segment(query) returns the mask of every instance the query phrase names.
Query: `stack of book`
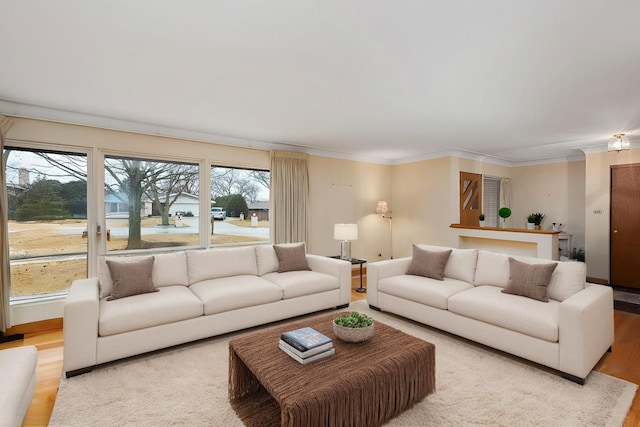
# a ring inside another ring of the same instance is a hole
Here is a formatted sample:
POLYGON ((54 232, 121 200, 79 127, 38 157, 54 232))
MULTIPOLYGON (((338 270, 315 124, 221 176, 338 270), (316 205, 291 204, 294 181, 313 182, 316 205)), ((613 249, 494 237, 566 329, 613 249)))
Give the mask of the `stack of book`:
POLYGON ((330 338, 310 327, 302 328, 282 333, 279 342, 279 348, 301 364, 305 364, 317 360, 333 355, 335 352, 332 341, 330 338))

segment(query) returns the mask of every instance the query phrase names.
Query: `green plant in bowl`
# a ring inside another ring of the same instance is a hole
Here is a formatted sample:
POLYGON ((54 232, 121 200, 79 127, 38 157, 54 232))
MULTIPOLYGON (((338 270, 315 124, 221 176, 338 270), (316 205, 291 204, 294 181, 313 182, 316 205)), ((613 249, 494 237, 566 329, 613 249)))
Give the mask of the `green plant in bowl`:
POLYGON ((334 323, 340 326, 351 328, 362 328, 370 326, 373 324, 373 319, 363 314, 354 311, 349 313, 343 314, 339 316, 334 319, 334 323))
POLYGON ((343 341, 348 342, 360 342, 368 340, 372 335, 374 331, 374 323, 373 319, 363 314, 356 312, 351 312, 340 315, 334 319, 333 326, 334 334, 343 341))

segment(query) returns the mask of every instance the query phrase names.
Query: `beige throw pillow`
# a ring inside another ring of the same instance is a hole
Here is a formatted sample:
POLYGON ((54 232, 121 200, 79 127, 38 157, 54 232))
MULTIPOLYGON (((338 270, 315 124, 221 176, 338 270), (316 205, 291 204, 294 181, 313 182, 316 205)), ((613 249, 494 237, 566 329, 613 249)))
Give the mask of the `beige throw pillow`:
POLYGON ((406 274, 422 276, 439 280, 444 280, 444 273, 447 262, 453 250, 440 251, 434 252, 419 248, 418 246, 414 244, 413 249, 412 259, 406 274))
POLYGON ((518 261, 509 257, 510 271, 510 276, 508 285, 500 292, 522 296, 538 300, 544 302, 548 302, 547 288, 551 280, 552 275, 557 266, 557 263, 543 264, 529 264, 518 261))
POLYGON ((302 270, 310 270, 306 257, 305 247, 304 242, 296 245, 273 245, 275 251, 279 262, 279 267, 278 272, 282 272, 302 270))
POLYGON ((111 260, 107 260, 106 262, 110 272, 113 283, 111 294, 107 299, 109 301, 130 296, 146 293, 157 292, 152 280, 154 257, 152 256, 135 262, 124 262, 111 260))

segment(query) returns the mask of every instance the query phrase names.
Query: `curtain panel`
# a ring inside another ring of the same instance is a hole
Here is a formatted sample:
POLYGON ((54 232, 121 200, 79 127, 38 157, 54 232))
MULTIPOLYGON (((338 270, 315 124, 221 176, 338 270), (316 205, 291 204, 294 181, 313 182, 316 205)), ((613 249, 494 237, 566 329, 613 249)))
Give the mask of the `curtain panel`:
POLYGON ((270 156, 270 198, 271 204, 270 208, 271 236, 273 243, 307 242, 308 236, 309 177, 308 172, 308 154, 280 151, 271 151, 270 156))
POLYGON ((5 135, 12 123, 10 119, 4 116, 0 115, 0 151, 2 151, 2 160, 0 163, 0 260, 1 264, 0 269, 0 330, 4 334, 8 328, 12 326, 11 322, 9 305, 10 301, 10 267, 8 233, 8 204, 6 180, 5 173, 6 169, 4 151, 4 139, 5 135))

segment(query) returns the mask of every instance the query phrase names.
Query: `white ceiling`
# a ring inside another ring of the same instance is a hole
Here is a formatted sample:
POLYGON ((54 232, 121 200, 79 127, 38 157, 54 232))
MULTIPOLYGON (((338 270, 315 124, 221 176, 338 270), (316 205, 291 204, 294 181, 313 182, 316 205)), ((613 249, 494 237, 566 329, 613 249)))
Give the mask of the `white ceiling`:
POLYGON ((640 0, 459 0, 441 1, 419 0, 284 0, 194 1, 0 0, 0 113, 165 134, 253 147, 290 149, 337 157, 392 164, 433 157, 452 150, 517 165, 581 156, 580 149, 603 150, 610 135, 623 131, 630 135, 633 146, 640 142, 640 0))

